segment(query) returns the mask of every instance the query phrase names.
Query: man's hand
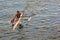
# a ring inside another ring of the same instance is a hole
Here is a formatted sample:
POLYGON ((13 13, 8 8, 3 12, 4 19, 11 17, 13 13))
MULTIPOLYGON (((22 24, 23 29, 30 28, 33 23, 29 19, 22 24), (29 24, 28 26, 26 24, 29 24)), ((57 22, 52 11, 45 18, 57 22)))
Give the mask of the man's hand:
POLYGON ((13 18, 9 21, 12 23, 14 23, 14 18, 13 18))

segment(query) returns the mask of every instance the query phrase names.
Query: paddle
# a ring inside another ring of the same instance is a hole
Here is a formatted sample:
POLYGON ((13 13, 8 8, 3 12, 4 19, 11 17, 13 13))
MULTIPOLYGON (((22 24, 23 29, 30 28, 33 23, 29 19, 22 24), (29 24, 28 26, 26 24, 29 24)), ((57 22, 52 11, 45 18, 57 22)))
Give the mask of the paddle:
POLYGON ((24 24, 26 25, 31 21, 32 17, 29 17, 26 23, 24 24))

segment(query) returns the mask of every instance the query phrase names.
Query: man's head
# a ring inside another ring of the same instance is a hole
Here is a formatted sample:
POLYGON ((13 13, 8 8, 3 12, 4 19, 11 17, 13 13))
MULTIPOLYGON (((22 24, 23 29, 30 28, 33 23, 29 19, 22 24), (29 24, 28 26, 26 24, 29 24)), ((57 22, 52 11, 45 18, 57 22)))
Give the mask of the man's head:
POLYGON ((19 13, 19 11, 16 12, 19 13))
POLYGON ((21 16, 21 14, 18 10, 17 12, 18 16, 20 14, 21 16))

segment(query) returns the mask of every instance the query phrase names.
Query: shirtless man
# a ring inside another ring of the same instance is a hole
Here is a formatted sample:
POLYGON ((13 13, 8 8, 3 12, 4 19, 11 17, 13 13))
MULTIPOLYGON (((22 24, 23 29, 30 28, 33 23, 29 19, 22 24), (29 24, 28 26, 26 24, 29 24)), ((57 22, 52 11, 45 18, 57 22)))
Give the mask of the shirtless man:
MULTIPOLYGON (((13 27, 14 25, 18 20, 21 16, 21 14, 18 10, 17 13, 11 20, 10 20, 12 24, 13 27)), ((19 28, 21 29, 22 28, 22 24, 21 23, 19 28)))

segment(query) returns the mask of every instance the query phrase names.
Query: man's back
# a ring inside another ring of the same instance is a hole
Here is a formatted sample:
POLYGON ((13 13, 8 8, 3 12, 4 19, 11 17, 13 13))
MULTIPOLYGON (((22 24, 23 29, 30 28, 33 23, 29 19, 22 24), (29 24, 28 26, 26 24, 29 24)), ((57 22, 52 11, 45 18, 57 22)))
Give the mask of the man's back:
POLYGON ((21 13, 17 13, 16 16, 18 18, 20 18, 21 13))

